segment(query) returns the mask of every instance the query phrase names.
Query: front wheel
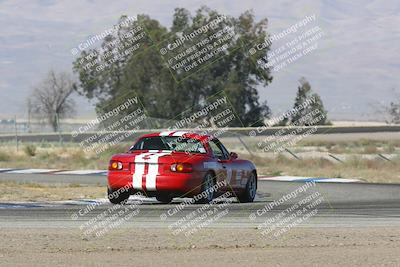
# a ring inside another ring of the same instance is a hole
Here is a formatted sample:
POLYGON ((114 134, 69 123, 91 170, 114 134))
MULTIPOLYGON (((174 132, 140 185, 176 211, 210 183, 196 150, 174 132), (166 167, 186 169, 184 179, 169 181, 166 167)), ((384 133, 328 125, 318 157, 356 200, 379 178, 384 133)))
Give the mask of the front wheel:
POLYGON ((120 190, 115 190, 115 191, 110 188, 108 188, 107 191, 108 194, 107 194, 109 201, 113 204, 124 204, 128 199, 130 195, 130 193, 126 191, 122 192, 118 191, 120 190))
POLYGON ((257 188, 257 178, 255 173, 253 172, 252 172, 246 185, 245 191, 240 195, 238 197, 239 202, 244 203, 253 202, 256 194, 257 188))

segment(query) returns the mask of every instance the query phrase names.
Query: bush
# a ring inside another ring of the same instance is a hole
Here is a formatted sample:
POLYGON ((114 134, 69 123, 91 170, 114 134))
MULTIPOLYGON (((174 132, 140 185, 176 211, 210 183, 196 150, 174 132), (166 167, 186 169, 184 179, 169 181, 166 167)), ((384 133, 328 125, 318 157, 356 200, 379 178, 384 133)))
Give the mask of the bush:
POLYGON ((378 150, 376 146, 373 145, 369 145, 364 148, 364 153, 367 154, 377 154, 378 152, 378 150))
POLYGON ((390 143, 384 148, 384 152, 387 153, 394 153, 396 150, 395 145, 391 143, 390 143))
POLYGON ((27 156, 34 157, 36 154, 36 146, 34 145, 28 145, 24 147, 24 151, 27 156))
POLYGON ((11 158, 10 157, 6 152, 0 151, 0 161, 7 161, 11 158))

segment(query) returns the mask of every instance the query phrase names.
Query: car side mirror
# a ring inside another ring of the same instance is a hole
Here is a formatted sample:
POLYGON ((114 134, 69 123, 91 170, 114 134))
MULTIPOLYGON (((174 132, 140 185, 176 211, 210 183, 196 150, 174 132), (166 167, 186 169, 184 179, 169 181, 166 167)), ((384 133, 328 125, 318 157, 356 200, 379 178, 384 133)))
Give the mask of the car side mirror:
POLYGON ((237 159, 238 158, 238 154, 234 152, 230 152, 230 158, 233 159, 237 159))

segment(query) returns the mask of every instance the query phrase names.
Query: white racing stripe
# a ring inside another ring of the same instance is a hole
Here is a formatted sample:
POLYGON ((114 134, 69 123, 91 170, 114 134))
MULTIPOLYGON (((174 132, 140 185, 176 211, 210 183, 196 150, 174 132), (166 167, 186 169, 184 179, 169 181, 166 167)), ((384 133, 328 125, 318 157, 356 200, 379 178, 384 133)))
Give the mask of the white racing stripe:
POLYGON ((163 136, 167 136, 175 131, 165 131, 163 132, 162 132, 158 135, 163 136))
POLYGON ((159 166, 158 161, 159 157, 165 156, 166 155, 171 154, 171 152, 167 153, 158 153, 154 155, 151 155, 147 163, 149 163, 148 172, 146 176, 146 189, 149 190, 156 190, 156 180, 157 176, 159 173, 159 166))
POLYGON ((135 156, 134 162, 135 164, 135 171, 134 171, 132 184, 134 189, 142 189, 142 178, 144 174, 145 170, 145 163, 149 164, 148 168, 148 172, 145 176, 146 182, 146 190, 156 190, 156 179, 159 172, 159 168, 158 161, 159 157, 171 154, 173 152, 171 151, 167 152, 151 152, 145 153, 135 156))
POLYGON ((186 131, 178 131, 174 133, 173 132, 172 136, 183 136, 185 134, 190 133, 186 131))
POLYGON ((154 153, 144 153, 142 154, 136 155, 134 159, 135 167, 134 173, 132 179, 132 185, 134 189, 142 189, 142 179, 145 169, 145 165, 143 157, 153 154, 154 153))

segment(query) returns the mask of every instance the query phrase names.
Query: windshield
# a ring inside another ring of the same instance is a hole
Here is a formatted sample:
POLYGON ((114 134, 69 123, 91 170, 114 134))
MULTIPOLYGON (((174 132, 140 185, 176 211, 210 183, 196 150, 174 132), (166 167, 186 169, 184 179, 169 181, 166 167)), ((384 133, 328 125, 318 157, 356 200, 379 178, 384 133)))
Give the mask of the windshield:
POLYGON ((154 137, 146 137, 139 140, 135 145, 130 148, 130 151, 143 150, 166 150, 182 152, 193 153, 207 153, 204 147, 200 141, 195 139, 189 138, 185 138, 177 136, 156 136, 154 137))

